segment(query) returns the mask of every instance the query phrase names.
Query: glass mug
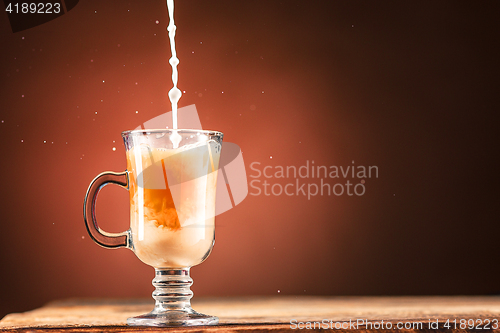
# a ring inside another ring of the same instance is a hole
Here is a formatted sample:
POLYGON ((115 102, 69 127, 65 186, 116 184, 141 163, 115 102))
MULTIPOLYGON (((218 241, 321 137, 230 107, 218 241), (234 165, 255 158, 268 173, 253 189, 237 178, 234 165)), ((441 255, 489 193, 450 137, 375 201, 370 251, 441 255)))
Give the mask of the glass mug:
POLYGON ((177 326, 210 325, 219 323, 217 317, 201 314, 193 310, 190 303, 193 293, 190 288, 193 282, 189 275, 190 267, 201 263, 207 258, 213 248, 215 233, 215 204, 217 177, 223 134, 215 131, 191 130, 136 130, 122 132, 126 150, 127 170, 121 173, 105 172, 97 176, 91 183, 87 191, 84 204, 84 218, 89 235, 98 244, 107 248, 125 247, 131 249, 141 261, 155 268, 156 275, 153 280, 155 305, 151 313, 127 319, 127 324, 137 326, 177 326), (118 234, 108 233, 99 228, 95 214, 95 205, 97 196, 101 188, 108 184, 116 184, 130 191, 130 230, 118 234))

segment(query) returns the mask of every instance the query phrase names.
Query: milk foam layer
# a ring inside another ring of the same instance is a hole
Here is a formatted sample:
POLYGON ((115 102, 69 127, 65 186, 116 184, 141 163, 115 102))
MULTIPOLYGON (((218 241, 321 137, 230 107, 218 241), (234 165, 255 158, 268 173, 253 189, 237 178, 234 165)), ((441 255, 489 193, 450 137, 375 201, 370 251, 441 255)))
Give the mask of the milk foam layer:
POLYGON ((135 253, 143 262, 156 268, 181 268, 190 267, 203 261, 209 253, 213 244, 214 236, 215 195, 220 148, 218 143, 212 141, 174 149, 152 148, 145 146, 136 146, 127 152, 127 159, 130 183, 131 215, 131 230, 135 253))

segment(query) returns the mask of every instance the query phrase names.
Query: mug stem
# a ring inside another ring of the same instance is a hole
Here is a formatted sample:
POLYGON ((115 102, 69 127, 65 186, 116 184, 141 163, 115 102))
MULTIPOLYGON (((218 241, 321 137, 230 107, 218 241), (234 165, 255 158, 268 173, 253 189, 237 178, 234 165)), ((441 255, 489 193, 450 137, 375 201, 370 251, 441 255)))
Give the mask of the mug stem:
POLYGON ((152 284, 155 288, 152 295, 155 300, 155 307, 150 313, 132 318, 128 318, 127 323, 132 326, 184 326, 207 325, 214 325, 218 324, 218 318, 213 316, 205 315, 194 311, 191 306, 191 300, 193 293, 190 288, 193 283, 193 281, 189 274, 190 268, 183 268, 181 269, 155 269, 155 277, 152 284))
POLYGON ((155 269, 156 275, 152 283, 155 288, 152 294, 156 302, 154 311, 160 312, 172 310, 185 311, 189 312, 193 311, 191 307, 191 298, 193 297, 193 293, 190 288, 193 283, 193 279, 189 276, 190 271, 189 267, 184 269, 155 269))

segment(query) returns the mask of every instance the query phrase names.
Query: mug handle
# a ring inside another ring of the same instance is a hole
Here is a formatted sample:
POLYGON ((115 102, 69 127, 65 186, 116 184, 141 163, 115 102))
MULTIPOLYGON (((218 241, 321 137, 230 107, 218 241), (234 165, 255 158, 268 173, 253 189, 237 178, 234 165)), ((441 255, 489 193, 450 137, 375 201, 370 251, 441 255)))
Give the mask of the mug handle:
POLYGON ((84 202, 84 219, 88 233, 93 240, 98 244, 106 248, 115 248, 124 247, 131 248, 130 237, 130 232, 126 231, 121 233, 109 233, 100 229, 97 223, 95 212, 95 205, 98 193, 106 184, 115 184, 127 189, 129 185, 128 172, 126 171, 121 173, 109 172, 104 172, 98 175, 91 183, 87 191, 84 202))

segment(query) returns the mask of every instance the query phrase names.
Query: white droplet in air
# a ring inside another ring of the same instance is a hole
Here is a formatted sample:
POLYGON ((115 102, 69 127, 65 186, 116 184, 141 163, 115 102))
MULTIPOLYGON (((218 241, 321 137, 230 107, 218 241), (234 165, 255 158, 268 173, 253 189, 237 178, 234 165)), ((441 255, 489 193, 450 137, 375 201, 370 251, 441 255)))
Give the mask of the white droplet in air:
POLYGON ((270 160, 271 159, 274 157, 270 156, 270 160))
POLYGON ((113 147, 112 150, 115 151, 116 151, 116 147, 113 147))
POLYGON ((22 98, 24 98, 24 95, 22 95, 22 98))
POLYGON ((280 293, 280 290, 276 291, 279 293, 280 293))
POLYGON ((83 239, 86 237, 82 236, 82 240, 83 239))
POLYGON ((44 145, 46 143, 45 139, 44 141, 44 145))
POLYGON ((158 20, 157 19, 155 23, 158 24, 161 22, 158 20))
POLYGON ((97 112, 96 110, 95 114, 99 113, 97 112))
POLYGON ((135 113, 137 114, 139 111, 136 110, 135 113))

